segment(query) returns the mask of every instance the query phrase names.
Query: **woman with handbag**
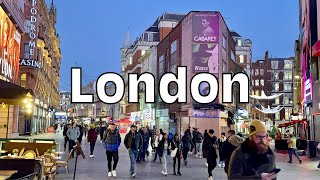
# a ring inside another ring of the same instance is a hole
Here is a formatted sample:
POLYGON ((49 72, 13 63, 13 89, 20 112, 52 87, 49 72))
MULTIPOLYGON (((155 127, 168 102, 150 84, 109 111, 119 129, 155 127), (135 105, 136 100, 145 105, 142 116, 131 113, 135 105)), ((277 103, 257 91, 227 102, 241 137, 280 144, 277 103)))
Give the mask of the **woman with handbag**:
POLYGON ((167 156, 170 155, 170 151, 173 143, 168 138, 168 134, 165 133, 163 136, 162 140, 159 143, 158 147, 159 153, 159 157, 161 158, 162 162, 162 174, 166 176, 167 176, 168 172, 167 171, 167 156))
MULTIPOLYGON (((162 130, 157 129, 156 132, 155 140, 154 145, 155 143, 155 149, 156 151, 154 155, 154 159, 153 162, 155 162, 157 158, 158 155, 160 158, 159 149, 159 142, 162 140, 163 136, 161 133, 162 130)), ((158 159, 160 159, 160 163, 162 163, 161 158, 158 159)))
POLYGON ((182 150, 182 144, 179 138, 179 136, 180 135, 176 134, 174 136, 173 142, 171 147, 172 151, 171 152, 171 156, 173 159, 173 169, 174 175, 178 175, 181 176, 180 169, 181 162, 182 150), (178 165, 177 174, 176 172, 176 161, 178 161, 178 165))

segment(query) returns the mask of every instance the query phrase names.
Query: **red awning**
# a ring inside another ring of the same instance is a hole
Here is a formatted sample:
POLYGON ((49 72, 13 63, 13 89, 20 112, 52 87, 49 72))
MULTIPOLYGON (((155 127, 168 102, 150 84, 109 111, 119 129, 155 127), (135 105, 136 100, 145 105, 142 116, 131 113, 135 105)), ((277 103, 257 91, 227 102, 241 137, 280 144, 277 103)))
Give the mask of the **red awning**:
POLYGON ((320 56, 320 41, 319 41, 315 43, 312 48, 312 56, 315 57, 320 56))
POLYGON ((278 125, 278 128, 286 127, 297 124, 297 123, 301 123, 307 121, 305 120, 294 120, 289 122, 283 123, 278 125))

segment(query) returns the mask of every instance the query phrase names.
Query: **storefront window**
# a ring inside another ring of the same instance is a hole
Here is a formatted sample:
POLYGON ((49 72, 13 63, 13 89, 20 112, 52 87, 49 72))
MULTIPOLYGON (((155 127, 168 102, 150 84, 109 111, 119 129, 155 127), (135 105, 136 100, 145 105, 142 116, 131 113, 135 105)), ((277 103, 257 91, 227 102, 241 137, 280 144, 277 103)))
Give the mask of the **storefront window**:
POLYGON ((26 74, 22 74, 20 80, 20 86, 22 87, 26 87, 26 82, 27 78, 26 74))

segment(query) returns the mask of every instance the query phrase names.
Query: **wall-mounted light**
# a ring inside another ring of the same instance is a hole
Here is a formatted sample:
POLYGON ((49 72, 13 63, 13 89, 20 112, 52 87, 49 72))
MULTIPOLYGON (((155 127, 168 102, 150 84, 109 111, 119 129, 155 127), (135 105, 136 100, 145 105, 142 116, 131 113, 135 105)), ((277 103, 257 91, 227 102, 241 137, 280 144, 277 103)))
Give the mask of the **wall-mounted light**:
POLYGON ((295 75, 295 77, 296 79, 300 79, 300 76, 299 75, 295 75))
POLYGON ((1 106, 3 107, 1 108, 6 108, 6 105, 3 101, 1 106))

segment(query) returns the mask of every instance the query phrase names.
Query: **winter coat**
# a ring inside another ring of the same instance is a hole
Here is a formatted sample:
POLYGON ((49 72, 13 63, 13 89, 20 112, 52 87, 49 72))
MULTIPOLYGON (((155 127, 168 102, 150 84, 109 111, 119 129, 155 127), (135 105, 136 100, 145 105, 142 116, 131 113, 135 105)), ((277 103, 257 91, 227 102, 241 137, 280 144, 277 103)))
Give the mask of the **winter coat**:
POLYGON ((195 133, 195 138, 194 136, 195 142, 196 143, 202 143, 203 137, 201 133, 202 132, 199 132, 195 133))
POLYGON ((228 137, 224 144, 222 148, 222 153, 223 157, 225 160, 225 168, 224 166, 225 173, 228 173, 228 169, 230 158, 234 150, 239 147, 242 143, 244 139, 237 135, 233 135, 229 137, 228 137))
POLYGON ((98 134, 95 129, 89 129, 87 138, 88 142, 96 142, 98 135, 98 134))
POLYGON ((261 173, 270 173, 275 167, 276 169, 275 160, 275 156, 273 151, 269 148, 268 147, 268 151, 264 154, 259 155, 252 151, 249 147, 249 139, 248 139, 243 143, 242 143, 240 147, 235 150, 232 154, 230 161, 230 163, 228 173, 228 179, 261 179, 261 173))
POLYGON ((103 138, 104 146, 106 150, 106 151, 111 152, 117 152, 121 143, 121 137, 118 130, 116 128, 112 133, 110 129, 106 130, 108 131, 105 131, 103 138))
MULTIPOLYGON (((163 153, 165 149, 164 148, 165 140, 163 137, 162 139, 159 143, 158 147, 159 157, 162 157, 163 155, 163 153)), ((171 152, 173 142, 171 140, 167 139, 168 145, 167 150, 166 148, 167 152, 167 155, 170 155, 170 150, 171 152)))
POLYGON ((183 136, 181 142, 182 140, 183 148, 184 149, 190 150, 192 145, 192 140, 190 135, 188 134, 187 134, 183 136))
MULTIPOLYGON (((143 139, 140 133, 135 132, 135 144, 137 148, 137 150, 141 150, 143 147, 143 139)), ((126 148, 129 149, 131 148, 132 141, 132 137, 133 133, 130 131, 126 134, 124 142, 126 148)))
POLYGON ((217 158, 216 149, 217 141, 217 137, 215 136, 211 138, 210 136, 204 140, 203 145, 203 157, 209 159, 215 159, 217 158))
POLYGON ((155 140, 155 147, 158 147, 160 141, 162 140, 163 136, 162 134, 158 134, 160 135, 156 135, 155 140))
POLYGON ((181 154, 181 153, 183 146, 181 141, 179 139, 178 141, 174 140, 173 142, 172 140, 171 149, 172 150, 173 150, 177 148, 178 148, 176 156, 181 154))
POLYGON ((80 131, 78 127, 74 127, 76 128, 69 128, 67 132, 67 137, 68 135, 69 140, 77 140, 80 136, 80 131))

